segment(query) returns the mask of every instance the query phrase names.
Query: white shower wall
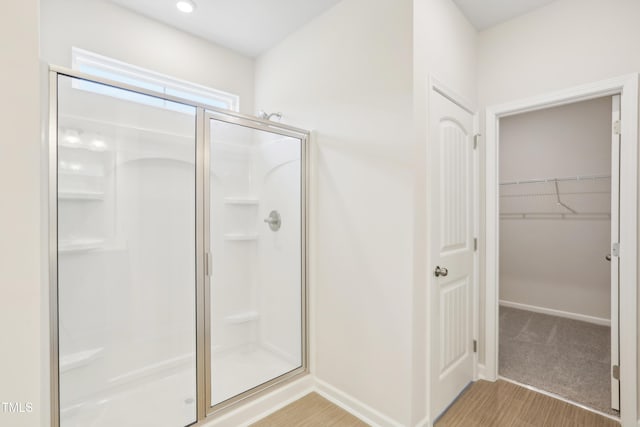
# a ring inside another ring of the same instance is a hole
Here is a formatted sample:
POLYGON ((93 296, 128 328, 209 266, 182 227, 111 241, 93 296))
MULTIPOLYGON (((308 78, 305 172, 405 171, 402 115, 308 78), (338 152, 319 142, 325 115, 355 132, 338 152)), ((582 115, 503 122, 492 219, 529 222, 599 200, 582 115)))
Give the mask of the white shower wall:
POLYGON ((226 125, 214 125, 212 127, 212 140, 216 141, 211 147, 210 200, 210 230, 212 261, 211 285, 211 314, 212 354, 233 350, 256 341, 257 325, 257 313, 255 289, 255 263, 256 251, 254 237, 257 231, 257 213, 256 196, 251 184, 252 141, 247 141, 239 129, 226 125))
POLYGON ((259 224, 259 236, 257 250, 258 259, 257 270, 262 286, 258 301, 260 312, 264 314, 260 326, 260 338, 262 345, 296 366, 301 365, 301 341, 292 338, 301 337, 302 315, 300 308, 302 304, 300 286, 302 280, 301 199, 301 147, 297 142, 275 135, 262 135, 257 149, 258 154, 253 165, 256 176, 256 185, 260 186, 259 220, 267 218, 272 210, 277 210, 282 217, 282 227, 274 233, 265 223, 259 224))

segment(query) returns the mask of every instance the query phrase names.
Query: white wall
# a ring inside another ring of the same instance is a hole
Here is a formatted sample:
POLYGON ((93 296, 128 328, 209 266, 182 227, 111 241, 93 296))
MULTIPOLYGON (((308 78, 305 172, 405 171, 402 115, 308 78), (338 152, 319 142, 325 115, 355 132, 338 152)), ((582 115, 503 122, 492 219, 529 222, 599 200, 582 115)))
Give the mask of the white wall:
MULTIPOLYGON (((610 248, 611 220, 605 216, 562 219, 524 219, 506 216, 500 222, 500 300, 609 320, 610 316, 610 263, 604 259, 610 248)), ((544 178, 611 174, 611 121, 612 101, 611 96, 583 102, 508 117, 500 120, 500 182, 506 182, 544 178)), ((557 205, 553 183, 501 186, 501 213, 516 212, 570 212, 557 205), (526 198, 518 195, 529 194, 526 198)), ((610 213, 611 195, 607 192, 611 187, 611 179, 558 183, 563 202, 580 213, 610 213)))
POLYGON ((267 111, 283 111, 283 122, 317 131, 312 142, 312 179, 311 282, 315 308, 311 319, 315 333, 313 344, 314 371, 318 379, 380 412, 388 422, 410 425, 412 240, 413 218, 412 190, 413 174, 411 120, 412 41, 411 0, 345 0, 290 36, 256 61, 256 106, 267 111))
POLYGON ((3 199, 0 214, 0 322, 2 328, 0 350, 0 402, 9 402, 32 403, 34 412, 26 414, 6 414, 0 404, 0 425, 9 425, 18 427, 39 425, 40 417, 45 415, 41 398, 41 306, 46 304, 41 297, 40 224, 40 110, 38 47, 38 25, 39 13, 37 0, 27 0, 15 4, 3 11, 0 17, 0 36, 3 40, 0 84, 3 100, 0 109, 0 127, 3 133, 0 145, 0 193, 3 199))
POLYGON ((482 32, 479 39, 478 92, 481 106, 491 105, 624 74, 640 70, 640 52, 637 48, 637 42, 640 38, 640 28, 637 24, 637 19, 640 14, 640 3, 634 0, 559 0, 533 12, 482 32))
POLYGON ((452 0, 414 0, 414 81, 416 96, 420 94, 424 95, 428 75, 435 77, 470 102, 476 104, 477 33, 475 29, 461 12, 452 0))
POLYGON ((426 157, 428 112, 428 99, 427 86, 428 76, 434 77, 474 105, 476 97, 476 54, 477 34, 475 30, 453 2, 449 0, 414 0, 413 5, 414 50, 413 57, 414 130, 416 139, 415 155, 416 171, 414 190, 414 224, 415 230, 413 266, 414 283, 413 292, 414 351, 413 356, 413 424, 417 423, 426 416, 427 387, 426 378, 426 355, 429 350, 425 339, 426 335, 427 281, 431 274, 428 262, 426 230, 428 209, 426 200, 427 182, 429 175, 428 158, 426 157))
POLYGON ((640 51, 637 47, 637 42, 640 38, 640 26, 636 24, 640 12, 640 2, 633 0, 558 0, 545 7, 480 33, 479 44, 478 82, 479 107, 483 107, 620 75, 640 70, 640 51))
POLYGON ((41 0, 41 40, 43 61, 56 65, 71 67, 71 47, 75 46, 174 77, 239 95, 241 112, 255 114, 253 106, 254 60, 232 51, 140 15, 105 0, 41 0))

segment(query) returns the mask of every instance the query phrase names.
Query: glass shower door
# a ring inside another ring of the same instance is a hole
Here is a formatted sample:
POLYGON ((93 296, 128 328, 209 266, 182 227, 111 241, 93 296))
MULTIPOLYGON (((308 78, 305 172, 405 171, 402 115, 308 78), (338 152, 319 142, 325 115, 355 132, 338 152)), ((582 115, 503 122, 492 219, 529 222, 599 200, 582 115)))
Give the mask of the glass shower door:
POLYGON ((58 75, 57 201, 58 340, 59 414, 61 427, 164 426, 184 426, 196 422, 196 187, 196 108, 133 92, 75 78, 58 75))
POLYGON ((230 121, 214 118, 209 120, 208 244, 211 262, 208 280, 209 324, 209 394, 211 407, 221 406, 286 376, 300 371, 303 366, 304 248, 303 145, 300 138, 239 120, 230 121))

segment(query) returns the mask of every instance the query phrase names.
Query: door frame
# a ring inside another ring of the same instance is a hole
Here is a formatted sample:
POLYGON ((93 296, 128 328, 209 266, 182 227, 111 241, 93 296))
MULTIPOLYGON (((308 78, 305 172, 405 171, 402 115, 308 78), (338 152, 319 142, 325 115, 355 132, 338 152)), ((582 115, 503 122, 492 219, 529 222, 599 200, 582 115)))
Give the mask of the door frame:
MULTIPOLYGON (((472 102, 459 94, 445 83, 430 74, 427 78, 426 94, 427 98, 427 112, 426 116, 427 124, 426 164, 428 170, 431 157, 430 115, 431 111, 431 92, 436 92, 466 111, 473 115, 472 139, 479 135, 479 129, 480 117, 472 102)), ((427 245, 426 296, 425 306, 426 334, 426 355, 427 425, 432 426, 439 414, 433 414, 431 404, 431 393, 433 392, 431 370, 431 353, 438 350, 437 345, 432 342, 431 329, 431 309, 430 290, 434 283, 432 272, 435 266, 431 265, 431 252, 427 245)), ((472 171, 472 202, 473 214, 472 226, 474 238, 479 239, 480 225, 480 154, 479 145, 473 150, 472 171)), ((472 296, 471 300, 472 312, 472 329, 470 333, 473 340, 478 342, 480 321, 479 311, 480 305, 480 292, 479 288, 480 278, 480 249, 474 251, 472 282, 472 296)), ((478 351, 473 353, 473 381, 478 380, 478 351)), ((431 177, 427 174, 426 191, 427 204, 432 199, 431 184, 431 177)), ((430 222, 430 207, 427 208, 426 229, 427 243, 431 237, 430 222)))
POLYGON ((620 330, 620 369, 624 374, 624 381, 620 381, 620 417, 622 426, 637 426, 637 334, 638 224, 638 98, 639 73, 628 75, 592 83, 509 103, 487 107, 485 117, 486 148, 485 187, 486 202, 485 211, 486 258, 485 263, 485 317, 484 321, 485 335, 485 365, 479 365, 480 377, 493 381, 498 379, 499 324, 498 320, 499 290, 499 120, 505 117, 606 96, 621 95, 622 125, 620 173, 620 217, 621 255, 633 261, 621 263, 619 284, 620 292, 619 318, 620 330))

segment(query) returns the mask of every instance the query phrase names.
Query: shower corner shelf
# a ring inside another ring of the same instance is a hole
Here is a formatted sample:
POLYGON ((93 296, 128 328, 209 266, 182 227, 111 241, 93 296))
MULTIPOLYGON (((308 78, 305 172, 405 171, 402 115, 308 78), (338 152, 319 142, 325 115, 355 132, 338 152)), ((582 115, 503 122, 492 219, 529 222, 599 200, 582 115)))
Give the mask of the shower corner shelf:
POLYGON ((227 197, 225 198, 224 199, 224 203, 228 205, 257 205, 259 204, 259 200, 258 198, 248 197, 227 197))
POLYGON ((61 241, 59 244, 58 251, 61 253, 67 253, 84 252, 101 249, 105 248, 105 241, 98 239, 79 239, 77 240, 61 241))
POLYGON ((104 173, 88 172, 79 171, 65 170, 59 170, 57 174, 71 177, 90 178, 105 178, 104 173))
POLYGON ((61 200, 103 200, 105 196, 104 192, 88 191, 63 191, 58 191, 58 198, 61 200))
POLYGON ((92 153, 101 154, 109 153, 110 149, 108 148, 96 148, 92 146, 81 143, 72 143, 61 141, 58 142, 58 147, 70 149, 81 150, 92 153))
POLYGON ((225 323, 232 324, 237 324, 246 323, 252 321, 258 320, 260 316, 258 312, 254 311, 247 311, 249 312, 244 312, 232 315, 226 316, 224 319, 225 323))
POLYGON ((244 234, 234 233, 230 233, 228 234, 224 234, 224 239, 228 241, 255 241, 259 238, 257 234, 244 234))

